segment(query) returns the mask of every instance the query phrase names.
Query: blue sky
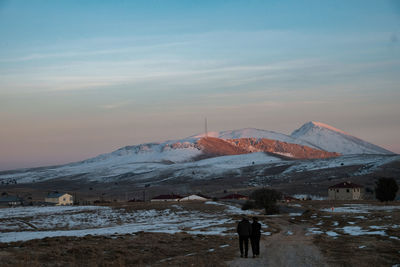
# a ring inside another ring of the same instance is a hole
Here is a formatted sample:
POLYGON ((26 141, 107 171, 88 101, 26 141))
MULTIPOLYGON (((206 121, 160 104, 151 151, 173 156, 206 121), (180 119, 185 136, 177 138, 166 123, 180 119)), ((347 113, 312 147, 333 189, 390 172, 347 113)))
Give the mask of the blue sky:
POLYGON ((185 137, 202 131, 204 117, 208 117, 210 130, 223 130, 253 127, 289 133, 309 120, 325 122, 368 141, 400 153, 400 142, 398 135, 400 128, 400 1, 142 1, 0 1, 0 144, 0 169, 56 164, 84 159, 126 145, 185 137))

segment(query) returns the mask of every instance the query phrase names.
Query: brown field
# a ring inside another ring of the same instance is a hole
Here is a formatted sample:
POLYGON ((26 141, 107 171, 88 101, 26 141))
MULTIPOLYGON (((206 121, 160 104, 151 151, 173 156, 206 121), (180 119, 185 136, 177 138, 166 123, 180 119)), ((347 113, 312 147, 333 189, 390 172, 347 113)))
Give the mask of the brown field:
MULTIPOLYGON (((271 233, 271 235, 262 237, 262 257, 255 259, 242 259, 238 257, 237 238, 234 233, 234 225, 230 224, 224 225, 233 229, 226 236, 212 235, 190 234, 183 232, 173 234, 140 232, 132 234, 117 234, 105 236, 61 237, 46 238, 22 242, 0 243, 0 261, 2 266, 164 266, 311 266, 392 266, 400 263, 400 225, 400 208, 391 211, 377 210, 367 213, 329 212, 321 211, 322 208, 329 208, 333 205, 338 208, 350 202, 310 201, 301 201, 294 203, 280 205, 284 213, 277 216, 259 215, 260 220, 269 227, 263 230, 271 233), (345 226, 357 226, 366 231, 376 231, 384 229, 386 235, 350 235, 343 232, 345 226), (315 234, 310 232, 310 228, 317 228, 323 233, 315 234), (328 236, 326 232, 335 232, 338 236, 328 236), (300 216, 296 216, 296 212, 305 212, 300 216)), ((178 203, 113 203, 109 206, 129 212, 135 210, 158 209, 162 210, 178 203)), ((212 214, 219 214, 224 212, 223 206, 205 205, 201 203, 179 203, 181 207, 190 212, 200 211, 212 214)), ((374 202, 351 202, 351 204, 366 204, 385 208, 385 204, 374 202)), ((240 214, 228 215, 237 222, 240 218, 240 214)), ((399 207, 400 203, 390 203, 399 207)))
POLYGON ((232 258, 236 251, 233 246, 235 240, 227 237, 192 235, 184 233, 173 234, 153 233, 145 233, 141 232, 134 235, 102 236, 88 236, 80 238, 70 237, 47 238, 40 240, 35 240, 24 242, 18 242, 0 245, 0 257, 2 266, 120 266, 225 266, 224 262, 232 258), (215 250, 210 252, 210 248, 215 250))

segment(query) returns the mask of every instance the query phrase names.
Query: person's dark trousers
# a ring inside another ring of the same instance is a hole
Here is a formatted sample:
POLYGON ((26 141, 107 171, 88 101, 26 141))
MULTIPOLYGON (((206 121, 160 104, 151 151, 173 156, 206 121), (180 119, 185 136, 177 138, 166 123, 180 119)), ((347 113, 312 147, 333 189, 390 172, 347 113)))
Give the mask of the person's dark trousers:
POLYGON ((253 236, 250 238, 251 240, 252 251, 253 255, 258 255, 260 254, 259 245, 260 240, 260 236, 253 236))
POLYGON ((249 236, 239 236, 239 242, 241 257, 244 254, 246 258, 248 255, 248 244, 249 236), (243 242, 245 247, 244 250, 245 248, 245 253, 243 253, 243 242))

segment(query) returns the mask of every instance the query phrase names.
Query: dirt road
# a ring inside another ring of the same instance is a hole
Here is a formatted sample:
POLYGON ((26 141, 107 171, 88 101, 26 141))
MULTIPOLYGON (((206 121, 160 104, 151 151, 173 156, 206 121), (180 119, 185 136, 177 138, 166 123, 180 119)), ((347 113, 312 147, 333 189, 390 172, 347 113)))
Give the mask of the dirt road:
POLYGON ((249 258, 240 258, 239 249, 237 255, 238 258, 228 263, 229 266, 237 267, 250 266, 313 266, 328 266, 321 253, 317 247, 313 244, 311 235, 305 236, 307 225, 299 225, 291 224, 284 220, 279 220, 279 227, 281 231, 271 236, 263 236, 260 245, 260 254, 259 258, 252 258, 251 248, 249 243, 249 258))

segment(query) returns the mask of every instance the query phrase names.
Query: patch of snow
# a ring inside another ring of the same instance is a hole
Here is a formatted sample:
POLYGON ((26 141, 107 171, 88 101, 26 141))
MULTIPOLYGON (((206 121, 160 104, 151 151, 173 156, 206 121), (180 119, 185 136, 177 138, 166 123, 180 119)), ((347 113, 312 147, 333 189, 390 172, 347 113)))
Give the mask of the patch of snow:
POLYGON ((226 207, 226 212, 229 214, 234 214, 253 215, 258 215, 259 213, 260 212, 249 210, 243 210, 239 207, 235 205, 226 203, 221 203, 213 201, 206 201, 205 204, 213 205, 224 206, 226 207))
POLYGON ((323 234, 324 232, 319 229, 321 228, 317 228, 313 227, 314 228, 309 228, 307 229, 308 233, 306 233, 306 235, 313 234, 323 234))
POLYGON ((373 231, 369 232, 365 230, 358 226, 346 226, 342 228, 338 228, 335 230, 341 230, 346 234, 353 235, 351 236, 369 235, 375 235, 386 236, 386 235, 385 231, 373 231))
POLYGON ((369 228, 374 229, 379 229, 377 230, 385 229, 386 231, 387 227, 388 226, 369 226, 369 228))
MULTIPOLYGON (((385 211, 390 212, 396 210, 400 210, 400 206, 379 206, 364 204, 346 204, 342 207, 335 207, 333 211, 329 208, 325 208, 320 210, 326 212, 341 213, 370 213, 370 211, 385 211)), ((363 216, 357 216, 359 217, 354 218, 367 219, 363 216)))
POLYGON ((364 216, 360 215, 361 216, 356 216, 352 218, 356 219, 368 219, 364 216))
POLYGON ((339 236, 339 234, 333 231, 328 231, 325 233, 329 236, 334 237, 339 236))
POLYGON ((317 200, 324 200, 328 198, 316 195, 304 194, 296 194, 291 197, 293 197, 297 199, 301 199, 308 200, 306 199, 317 200))

